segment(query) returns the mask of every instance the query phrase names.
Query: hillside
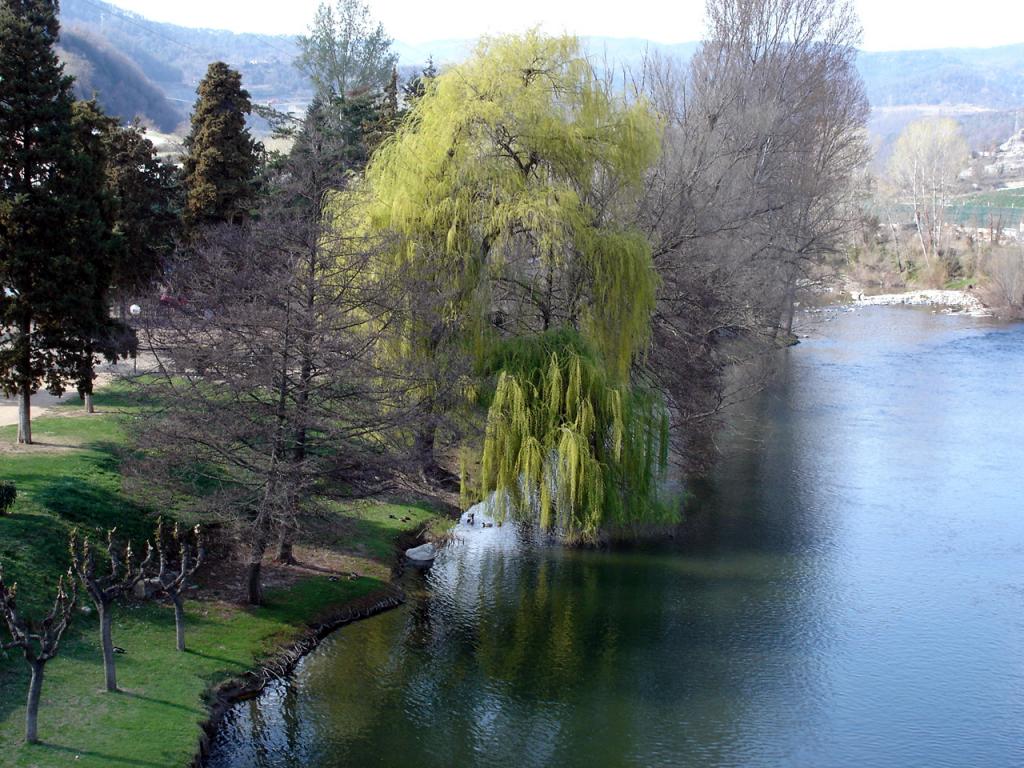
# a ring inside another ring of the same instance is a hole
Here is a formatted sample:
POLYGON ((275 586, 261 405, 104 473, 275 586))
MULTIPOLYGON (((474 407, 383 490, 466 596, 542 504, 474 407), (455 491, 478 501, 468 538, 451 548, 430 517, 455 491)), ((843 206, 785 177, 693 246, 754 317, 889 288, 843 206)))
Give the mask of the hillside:
MULTIPOLYGON (((155 92, 163 92, 175 113, 184 115, 194 99, 195 88, 211 60, 223 60, 241 71, 246 86, 256 101, 274 104, 280 108, 301 107, 310 97, 309 83, 292 65, 297 53, 296 38, 188 28, 149 20, 100 0, 64 0, 61 5, 63 24, 78 40, 66 42, 71 72, 90 71, 94 77, 89 84, 118 115, 144 114, 165 130, 173 118, 158 108, 155 92), (119 80, 99 76, 110 70, 125 71, 124 58, 135 65, 125 93, 112 93, 122 88, 119 80)), ((981 150, 1005 139, 1013 126, 1013 110, 1024 106, 1024 44, 985 49, 955 49, 860 53, 858 64, 874 111, 871 128, 882 153, 907 122, 928 114, 953 114, 964 122, 973 147, 981 150)), ((698 47, 695 42, 666 45, 638 39, 588 37, 583 42, 595 61, 609 60, 635 68, 650 54, 687 60, 698 47)), ((439 64, 460 60, 475 44, 470 39, 446 39, 414 45, 395 41, 404 73, 411 73, 430 56, 439 64)))
POLYGON ((63 30, 58 50, 67 72, 75 77, 75 93, 78 98, 89 99, 95 95, 106 113, 127 122, 138 116, 162 131, 171 132, 176 130, 186 118, 185 110, 168 99, 164 91, 144 74, 136 64, 90 33, 72 27, 63 30))
POLYGON ((871 104, 875 107, 891 107, 909 105, 958 105, 967 104, 994 109, 1004 109, 1024 106, 1024 44, 985 49, 955 49, 889 52, 861 52, 858 63, 871 104))
POLYGON ((309 90, 304 77, 291 65, 298 51, 293 37, 265 36, 217 30, 195 29, 150 21, 138 15, 98 0, 62 0, 61 19, 64 27, 87 32, 100 39, 129 59, 170 98, 191 105, 197 85, 211 61, 222 60, 241 71, 247 88, 257 101, 266 101, 304 96, 309 90))

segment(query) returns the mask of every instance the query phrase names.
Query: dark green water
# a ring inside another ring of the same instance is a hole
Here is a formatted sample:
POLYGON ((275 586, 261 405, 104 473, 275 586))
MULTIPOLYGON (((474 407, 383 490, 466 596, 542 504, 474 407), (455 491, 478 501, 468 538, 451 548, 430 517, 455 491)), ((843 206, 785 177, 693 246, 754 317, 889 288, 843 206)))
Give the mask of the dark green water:
POLYGON ((231 712, 209 762, 215 768, 286 766, 806 766, 953 767, 1024 765, 1024 326, 996 327, 982 321, 898 308, 873 308, 825 317, 805 343, 787 353, 780 384, 747 410, 726 446, 710 504, 672 545, 627 552, 567 552, 518 544, 509 528, 472 532, 426 575, 406 574, 407 606, 338 632, 302 664, 295 676, 231 712))

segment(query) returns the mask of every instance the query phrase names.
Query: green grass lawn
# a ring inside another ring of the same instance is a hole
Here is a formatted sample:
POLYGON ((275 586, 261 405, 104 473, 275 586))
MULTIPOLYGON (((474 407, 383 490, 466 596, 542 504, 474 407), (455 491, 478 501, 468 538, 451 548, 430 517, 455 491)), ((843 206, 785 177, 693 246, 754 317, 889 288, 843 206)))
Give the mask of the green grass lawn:
MULTIPOLYGON (((266 607, 251 609, 221 600, 192 600, 188 605, 187 653, 175 652, 173 613, 159 602, 118 608, 114 621, 114 642, 128 652, 117 657, 120 694, 105 693, 95 616, 78 610, 59 657, 48 665, 40 710, 40 746, 23 744, 24 697, 27 689, 27 668, 16 651, 0 657, 0 766, 161 766, 187 766, 199 742, 198 723, 207 717, 202 694, 218 682, 241 673, 279 645, 299 636, 311 622, 341 608, 346 603, 385 588, 396 536, 429 525, 437 516, 426 508, 391 504, 333 505, 330 535, 319 544, 346 555, 345 563, 363 576, 352 580, 310 575, 289 586, 268 590, 266 607)), ((24 611, 38 612, 51 598, 58 575, 67 567, 67 535, 75 527, 97 535, 111 526, 140 542, 152 531, 153 513, 123 495, 119 472, 124 444, 124 419, 139 407, 125 388, 113 387, 96 395, 97 416, 86 416, 72 403, 34 422, 34 438, 45 450, 0 453, 0 478, 17 482, 18 498, 11 516, 0 518, 0 557, 8 582, 19 581, 19 601, 24 611)), ((13 444, 14 428, 2 428, 0 443, 13 444)), ((84 593, 79 605, 92 607, 84 593)))

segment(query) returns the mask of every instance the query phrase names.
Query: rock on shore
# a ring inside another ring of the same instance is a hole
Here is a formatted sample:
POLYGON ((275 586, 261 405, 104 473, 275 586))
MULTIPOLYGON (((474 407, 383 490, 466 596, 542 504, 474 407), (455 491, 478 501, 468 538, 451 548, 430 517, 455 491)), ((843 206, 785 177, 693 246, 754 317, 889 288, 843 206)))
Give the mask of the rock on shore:
POLYGON ((938 306, 945 307, 952 311, 962 312, 977 317, 990 316, 990 312, 976 296, 965 291, 953 290, 917 290, 894 294, 885 294, 870 296, 859 294, 854 294, 854 301, 857 306, 893 306, 897 305, 920 306, 938 306))
POLYGON ((437 547, 432 543, 427 543, 417 547, 408 549, 405 552, 406 557, 415 564, 425 564, 432 563, 437 555, 437 547))

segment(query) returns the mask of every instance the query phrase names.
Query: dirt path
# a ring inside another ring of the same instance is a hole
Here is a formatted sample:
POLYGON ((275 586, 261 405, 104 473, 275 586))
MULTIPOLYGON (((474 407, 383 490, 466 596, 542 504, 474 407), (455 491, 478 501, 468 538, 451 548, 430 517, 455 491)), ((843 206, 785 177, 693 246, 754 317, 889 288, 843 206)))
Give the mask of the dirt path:
MULTIPOLYGON (((46 414, 55 406, 64 403, 81 403, 76 391, 72 389, 60 397, 56 397, 44 391, 37 392, 31 399, 31 417, 33 421, 46 414)), ((18 398, 0 398, 0 427, 18 425, 18 398)), ((115 375, 124 366, 111 366, 103 365, 97 371, 97 377, 93 387, 97 390, 111 381, 115 375)))

